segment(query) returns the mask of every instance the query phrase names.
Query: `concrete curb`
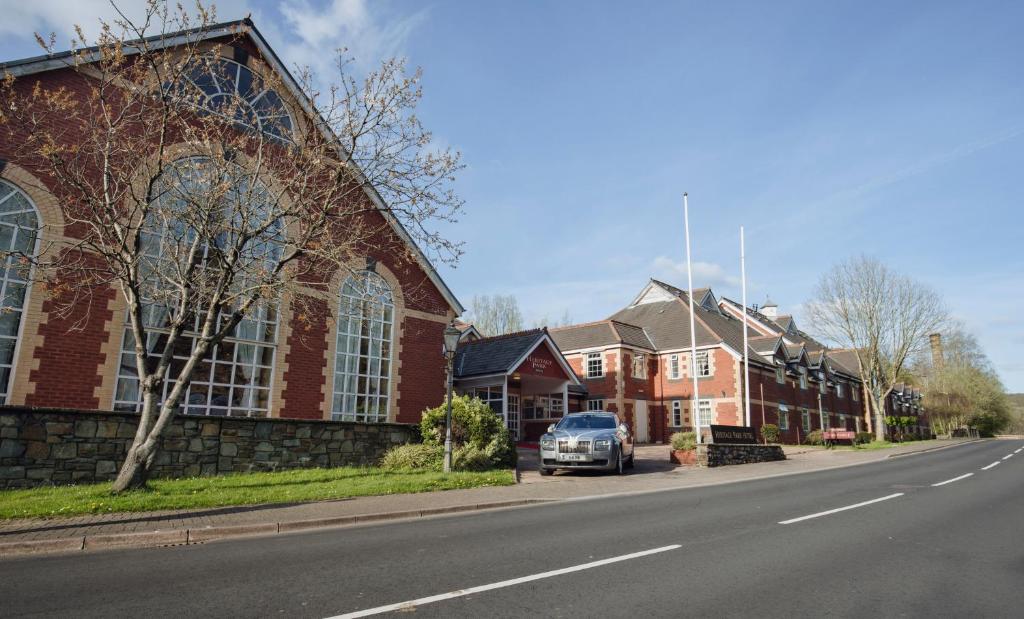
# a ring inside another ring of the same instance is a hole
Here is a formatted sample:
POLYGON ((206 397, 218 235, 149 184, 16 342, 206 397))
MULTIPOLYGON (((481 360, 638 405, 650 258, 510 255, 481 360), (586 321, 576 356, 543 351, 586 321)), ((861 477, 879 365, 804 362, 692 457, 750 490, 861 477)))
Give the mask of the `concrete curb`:
POLYGON ((145 532, 77 536, 57 539, 29 540, 10 542, 0 542, 0 558, 31 554, 127 548, 150 548, 201 544, 222 539, 255 536, 265 536, 374 522, 417 518, 448 514, 506 508, 552 502, 559 499, 546 499, 529 498, 521 499, 410 510, 322 518, 298 521, 202 527, 198 528, 149 531, 145 532))

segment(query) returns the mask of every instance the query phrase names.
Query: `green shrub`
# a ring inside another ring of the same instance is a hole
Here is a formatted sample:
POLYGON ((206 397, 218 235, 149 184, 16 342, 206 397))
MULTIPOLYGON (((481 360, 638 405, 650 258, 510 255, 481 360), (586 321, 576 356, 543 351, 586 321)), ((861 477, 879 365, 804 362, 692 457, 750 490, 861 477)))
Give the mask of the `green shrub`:
POLYGON ((805 440, 805 444, 812 445, 823 445, 824 442, 821 430, 814 430, 806 435, 805 440))
POLYGON ((870 432, 858 432, 855 437, 854 444, 859 445, 868 444, 874 440, 874 434, 870 432))
POLYGON ((778 426, 774 424, 763 424, 760 431, 763 439, 768 443, 778 443, 780 436, 780 430, 778 426))
POLYGON ((380 463, 381 467, 394 470, 409 469, 420 469, 441 470, 443 465, 443 447, 435 445, 419 444, 406 444, 391 448, 385 453, 380 463))
POLYGON ((671 445, 673 450, 682 451, 691 451, 696 449, 696 433, 691 431, 692 432, 676 432, 671 437, 671 445))
POLYGON ((492 468, 491 460, 486 451, 469 444, 458 447, 459 448, 453 450, 452 459, 452 466, 453 470, 464 471, 484 471, 492 468))
MULTIPOLYGON (((452 422, 453 468, 460 469, 455 463, 455 453, 463 446, 471 446, 478 452, 484 454, 491 467, 513 467, 516 463, 517 456, 515 444, 502 419, 486 404, 479 399, 466 396, 457 396, 452 398, 452 422)), ((445 436, 446 408, 443 404, 437 408, 425 410, 419 427, 424 444, 443 447, 445 436)), ((466 461, 476 462, 477 455, 469 456, 467 450, 466 461)))

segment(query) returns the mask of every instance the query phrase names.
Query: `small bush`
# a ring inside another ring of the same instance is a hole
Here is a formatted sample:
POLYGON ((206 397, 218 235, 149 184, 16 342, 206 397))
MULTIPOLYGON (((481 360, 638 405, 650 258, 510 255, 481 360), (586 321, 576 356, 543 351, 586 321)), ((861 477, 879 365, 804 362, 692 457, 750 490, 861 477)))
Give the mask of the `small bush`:
POLYGON ((780 430, 778 426, 774 424, 764 424, 760 431, 763 439, 768 443, 778 443, 780 436, 780 430))
POLYGON ((380 463, 381 467, 394 470, 415 469, 441 470, 443 466, 443 447, 435 445, 419 444, 406 444, 391 448, 384 455, 380 463))
POLYGON ((871 443, 874 439, 874 434, 870 432, 858 432, 855 437, 854 442, 857 445, 861 445, 871 443))
POLYGON ((805 440, 805 444, 812 445, 823 445, 824 443, 821 430, 814 430, 806 435, 805 440))
POLYGON ((482 450, 472 445, 463 445, 458 448, 453 450, 452 459, 452 466, 453 470, 464 471, 484 471, 492 468, 492 464, 491 459, 485 450, 482 450))
MULTIPOLYGON (((452 398, 452 422, 453 470, 484 470, 475 467, 479 466, 482 458, 486 458, 489 465, 483 468, 508 468, 516 465, 517 455, 515 443, 500 417, 486 404, 479 399, 466 396, 457 396, 452 398), (468 469, 459 465, 457 455, 463 447, 472 447, 474 451, 465 451, 463 458, 468 469)), ((423 412, 420 429, 424 444, 443 447, 445 437, 446 407, 443 405, 423 412)))
POLYGON ((692 432, 676 432, 671 437, 671 445, 673 450, 682 451, 691 451, 696 449, 696 433, 691 431, 692 432))

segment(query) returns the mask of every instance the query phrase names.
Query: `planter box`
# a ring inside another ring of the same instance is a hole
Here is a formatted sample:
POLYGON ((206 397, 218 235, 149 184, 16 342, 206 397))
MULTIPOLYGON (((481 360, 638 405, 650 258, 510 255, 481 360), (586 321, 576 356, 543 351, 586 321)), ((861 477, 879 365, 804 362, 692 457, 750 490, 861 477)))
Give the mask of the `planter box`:
POLYGON ((696 450, 670 450, 670 461, 675 464, 682 465, 687 464, 692 465, 697 463, 697 454, 696 450))

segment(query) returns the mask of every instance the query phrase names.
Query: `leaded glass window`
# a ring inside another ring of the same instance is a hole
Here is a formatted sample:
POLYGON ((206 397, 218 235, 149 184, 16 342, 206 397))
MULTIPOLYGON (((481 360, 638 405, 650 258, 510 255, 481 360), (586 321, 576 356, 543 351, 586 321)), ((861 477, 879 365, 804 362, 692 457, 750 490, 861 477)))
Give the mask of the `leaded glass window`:
POLYGON ((364 271, 349 276, 342 285, 339 304, 332 409, 332 418, 336 420, 364 422, 384 422, 388 419, 394 318, 394 303, 391 289, 381 276, 371 271, 364 271))
POLYGON ((4 261, 0 270, 0 404, 7 404, 15 361, 15 355, 27 294, 30 269, 22 258, 35 254, 36 235, 40 225, 39 214, 27 196, 12 184, 0 179, 0 257, 4 261))
POLYGON ((262 78, 244 65, 225 58, 207 56, 200 59, 188 74, 187 79, 196 90, 192 91, 182 83, 178 93, 203 108, 229 118, 239 125, 255 129, 280 140, 291 141, 293 132, 293 122, 279 93, 268 86, 262 78))
MULTIPOLYGON (((246 233, 273 215, 270 192, 263 186, 253 184, 242 168, 219 167, 202 158, 185 158, 170 166, 158 190, 160 204, 152 209, 153 216, 142 236, 142 286, 144 298, 143 321, 147 337, 146 347, 154 368, 167 343, 171 316, 179 300, 170 281, 190 257, 183 248, 191 245, 197 234, 209 238, 202 238, 200 262, 204 270, 218 269, 221 250, 236 243, 233 235, 246 233), (193 212, 195 202, 218 199, 212 219, 205 219, 210 229, 198 233, 193 212), (225 192, 217 187, 230 187, 225 192)), ((277 302, 264 301, 254 306, 228 336, 208 350, 194 370, 178 411, 195 415, 264 417, 268 415, 279 320, 277 302)), ((244 242, 236 268, 236 287, 244 288, 262 280, 280 257, 284 240, 280 222, 274 222, 269 231, 244 242)), ((142 403, 132 330, 124 328, 114 405, 115 410, 138 410, 142 403)), ((187 329, 178 337, 159 397, 166 398, 198 342, 205 311, 192 311, 187 329)), ((230 308, 223 308, 219 321, 227 321, 230 308)))

